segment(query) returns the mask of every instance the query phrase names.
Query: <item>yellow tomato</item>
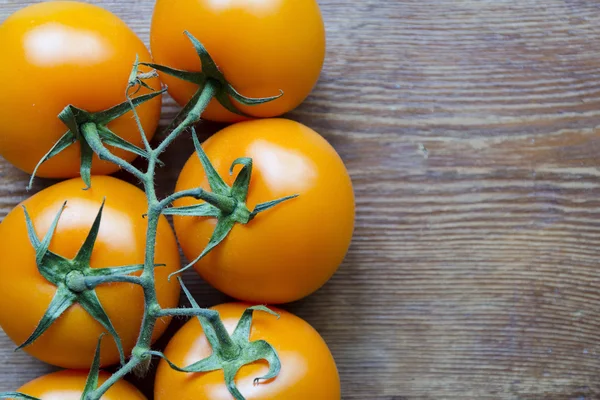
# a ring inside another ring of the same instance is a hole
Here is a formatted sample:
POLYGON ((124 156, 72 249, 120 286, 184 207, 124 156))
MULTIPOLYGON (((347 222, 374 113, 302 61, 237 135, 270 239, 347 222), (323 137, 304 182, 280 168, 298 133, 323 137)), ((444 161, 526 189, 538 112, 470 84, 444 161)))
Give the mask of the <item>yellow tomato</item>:
MULTIPOLYGON (((91 190, 81 190, 85 185, 81 179, 74 179, 51 186, 26 200, 9 213, 0 226, 0 324, 8 336, 17 344, 22 344, 34 331, 57 291, 57 287, 40 274, 36 261, 36 254, 28 238, 23 206, 27 209, 39 238, 43 238, 65 201, 67 205, 62 213, 49 250, 71 260, 77 253, 87 236, 104 199, 106 199, 103 215, 90 263, 91 268, 117 267, 144 263, 147 222, 143 216, 147 209, 146 198, 143 192, 134 186, 111 177, 93 176, 91 190)), ((87 369, 92 363, 99 336, 107 331, 80 306, 75 303, 37 340, 24 350, 42 361, 66 368, 87 369)), ((115 283, 97 286, 96 292, 101 304, 112 322, 122 341, 126 355, 131 352, 139 333, 144 307, 144 299, 141 287, 128 283, 115 283)), ((176 307, 181 289, 175 279, 169 284, 167 276, 180 268, 180 258, 176 240, 167 220, 162 217, 158 229, 155 261, 167 267, 156 267, 156 290, 160 304, 165 307, 176 307)), ((118 350, 111 337, 102 340, 101 364, 105 366, 119 362, 118 350)), ((156 340, 165 330, 170 322, 170 318, 162 318, 157 323, 153 336, 156 340)))
MULTIPOLYGON (((224 1, 202 0, 158 0, 155 7, 151 31, 151 48, 155 62, 174 68, 198 72, 201 68, 199 59, 184 31, 188 31, 204 45, 230 84, 243 95, 250 97, 267 97, 277 95, 283 89, 284 95, 275 101, 257 106, 238 106, 243 112, 255 117, 272 117, 281 115, 297 107, 310 93, 318 80, 325 58, 325 30, 317 0, 246 0, 224 1)), ((198 88, 193 84, 162 74, 162 78, 169 88, 169 93, 182 105, 188 102, 198 88)), ((204 119, 227 122, 239 121, 241 117, 226 110, 214 100, 203 115, 204 119)))
MULTIPOLYGON (((280 315, 280 319, 265 313, 255 312, 249 341, 265 340, 274 347, 280 357, 281 371, 277 378, 254 385, 254 379, 266 374, 269 368, 265 362, 259 362, 242 367, 236 378, 237 387, 247 400, 340 400, 341 394, 340 382, 336 364, 327 345, 318 333, 306 322, 290 313, 274 309, 280 315)), ((226 387, 222 371, 192 374, 176 372, 163 360, 158 367, 154 391, 156 400, 233 400, 226 387)), ((171 340, 165 352, 166 357, 177 365, 185 367, 209 356, 212 352, 198 320, 194 317, 171 340)), ((231 333, 248 305, 234 303, 213 307, 219 313, 227 330, 231 333)))
MULTIPOLYGON (((87 380, 87 372, 79 371, 66 370, 43 376, 28 383, 21 387, 17 392, 36 397, 42 400, 80 400, 87 380)), ((127 382, 120 380, 102 397, 102 400, 147 400, 134 386, 127 382)), ((107 373, 101 372, 99 378, 99 384, 103 383, 111 376, 107 373)))
MULTIPOLYGON (((260 214, 246 225, 237 224, 226 239, 194 266, 203 278, 216 288, 235 298, 257 304, 274 304, 295 301, 319 289, 335 272, 345 257, 353 234, 355 206, 352 182, 341 158, 330 144, 313 130, 299 123, 283 119, 266 119, 235 124, 219 132, 204 143, 203 148, 219 174, 231 186, 235 177, 228 172, 232 162, 241 157, 250 157, 253 161, 253 172, 247 202, 250 211, 258 204, 296 194, 300 196, 260 214)), ((187 258, 193 260, 202 252, 215 228, 215 218, 176 216, 174 220, 177 236, 187 258)), ((198 156, 193 154, 183 169, 177 183, 176 191, 200 187, 210 189, 198 156)), ((176 202, 175 206, 189 206, 202 201, 186 198, 176 202)))
MULTIPOLYGON (((2 93, 0 97, 0 154, 12 164, 29 173, 68 129, 57 117, 68 104, 91 112, 101 111, 126 101, 125 92, 136 55, 143 61, 150 61, 150 54, 142 42, 126 24, 113 14, 97 6, 73 1, 49 1, 26 7, 10 16, 0 27, 3 61, 0 65, 0 74, 3 78, 2 93)), ((38 176, 54 178, 71 178, 79 175, 80 146, 76 143, 44 164, 38 171, 38 176)), ((160 118, 161 101, 159 96, 137 108, 142 124, 149 139, 153 136, 160 118)), ((108 127, 121 138, 138 146, 142 144, 141 135, 130 113, 110 123, 108 127)), ((108 174, 118 170, 117 166, 94 157, 92 174, 108 174)), ((115 149, 114 153, 130 162, 135 158, 135 154, 115 149)), ((160 81, 156 78, 147 81, 155 89, 160 89, 160 81)), ((139 94, 149 93, 145 88, 139 94)))

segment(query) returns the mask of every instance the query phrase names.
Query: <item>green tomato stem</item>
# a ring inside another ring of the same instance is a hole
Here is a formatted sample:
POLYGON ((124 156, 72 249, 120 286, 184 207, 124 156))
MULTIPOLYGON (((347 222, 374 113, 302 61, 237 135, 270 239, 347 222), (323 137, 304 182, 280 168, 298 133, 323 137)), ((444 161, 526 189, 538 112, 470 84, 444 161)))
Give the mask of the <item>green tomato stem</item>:
POLYGON ((95 123, 85 123, 80 128, 82 133, 92 150, 97 154, 100 159, 112 162, 133 175, 139 179, 143 179, 144 175, 141 171, 126 161, 113 154, 105 147, 100 139, 97 126, 95 123))
POLYGON ((222 357, 226 359, 233 359, 238 356, 241 350, 239 346, 234 342, 225 327, 219 316, 219 313, 213 310, 198 308, 179 308, 177 309, 164 309, 158 312, 159 316, 192 317, 199 317, 204 319, 211 325, 214 330, 219 343, 219 351, 222 357))
POLYGON ((175 201, 183 198, 190 197, 204 201, 216 207, 226 215, 233 213, 236 209, 237 203, 234 199, 229 196, 220 195, 216 193, 207 191, 201 188, 195 188, 193 189, 185 190, 174 194, 166 198, 159 203, 159 206, 163 209, 165 208, 175 201))
POLYGON ((152 152, 152 148, 144 131, 141 121, 137 112, 137 110, 129 93, 129 88, 127 88, 126 93, 126 99, 131 109, 139 131, 141 135, 142 141, 147 152, 150 153, 152 152))
MULTIPOLYGON (((200 258, 210 251, 224 239, 236 223, 248 223, 254 215, 294 196, 259 205, 252 214, 245 204, 252 167, 251 159, 237 159, 233 165, 243 165, 242 170, 231 188, 219 177, 202 149, 193 127, 214 97, 222 104, 230 104, 228 92, 223 86, 226 82, 216 69, 221 79, 210 76, 203 80, 200 88, 168 128, 172 129, 156 149, 152 150, 145 136, 134 102, 127 93, 127 103, 133 110, 135 120, 144 139, 144 145, 147 151, 148 168, 145 173, 113 154, 103 144, 115 143, 115 137, 103 138, 100 134, 96 122, 86 122, 72 128, 80 132, 91 150, 104 160, 111 161, 140 180, 143 185, 148 202, 147 209, 146 252, 141 276, 122 275, 93 277, 74 275, 68 283, 76 290, 84 290, 104 283, 125 282, 139 285, 143 288, 145 307, 139 335, 130 359, 101 386, 84 395, 84 400, 100 400, 113 385, 132 371, 142 371, 149 366, 153 355, 165 356, 151 349, 153 332, 159 318, 178 317, 198 317, 213 349, 213 355, 208 358, 183 369, 169 363, 175 369, 184 372, 202 372, 221 368, 224 372, 226 384, 230 393, 238 400, 244 400, 243 396, 235 386, 234 376, 242 366, 266 359, 270 366, 270 373, 261 379, 269 379, 277 375, 281 366, 276 351, 264 341, 249 342, 250 324, 254 308, 247 310, 233 335, 229 334, 217 311, 200 308, 181 282, 184 290, 194 308, 177 308, 163 309, 158 302, 155 281, 155 249, 160 218, 163 214, 190 213, 189 209, 170 208, 171 203, 179 199, 189 197, 205 201, 195 211, 218 218, 218 223, 212 238, 200 258), (194 145, 205 170, 212 171, 213 175, 209 180, 212 191, 196 188, 175 193, 162 200, 158 199, 155 186, 155 173, 159 158, 169 145, 191 126, 193 133, 194 145)), ((199 42, 193 40, 204 64, 212 62, 199 42)), ((269 101, 275 98, 255 99, 253 105, 269 101)), ((127 272, 139 271, 140 265, 131 267, 127 272)), ((137 62, 131 75, 137 76, 137 62)), ((99 368, 99 357, 94 365, 99 368)), ((131 78, 127 91, 132 88, 131 78)))
POLYGON ((113 374, 97 389, 88 395, 85 400, 100 400, 103 395, 114 385, 128 374, 132 372, 142 361, 135 355, 130 358, 126 364, 113 374))
POLYGON ((86 277, 85 282, 86 286, 91 289, 103 284, 112 283, 128 283, 138 285, 142 285, 142 279, 136 276, 111 276, 109 277, 86 277))
MULTIPOLYGON (((113 162, 140 179, 144 187, 148 201, 146 243, 146 251, 143 271, 140 277, 135 280, 143 289, 146 306, 138 339, 131 358, 126 364, 112 375, 110 379, 89 395, 87 400, 98 400, 119 380, 147 361, 144 356, 149 356, 154 328, 158 319, 163 317, 177 315, 177 310, 162 310, 157 298, 155 283, 155 249, 158 226, 162 212, 166 206, 176 199, 188 196, 185 192, 171 196, 161 202, 157 198, 155 183, 155 172, 159 157, 174 140, 200 119, 201 115, 217 92, 217 83, 209 80, 204 87, 198 101, 185 118, 163 141, 156 149, 149 153, 148 168, 147 172, 143 173, 124 160, 114 155, 104 147, 97 134, 97 128, 95 124, 84 124, 81 129, 91 147, 101 159, 113 162)), ((205 310, 202 312, 210 315, 216 314, 220 325, 217 329, 222 331, 231 342, 221 321, 214 311, 205 310)), ((216 199, 203 191, 202 198, 208 201, 223 203, 223 199, 216 199)), ((233 351, 235 343, 228 343, 224 338, 224 344, 228 351, 233 351)), ((197 309, 195 314, 189 313, 181 315, 200 315, 197 309)), ((215 320, 214 315, 210 320, 215 320)))
POLYGON ((77 275, 72 274, 68 278, 66 282, 69 289, 75 292, 82 292, 86 290, 91 290, 102 284, 113 283, 129 283, 139 285, 143 284, 141 278, 134 276, 97 276, 99 277, 91 276, 77 275))
POLYGON ((208 79, 204 87, 199 90, 201 90, 201 94, 197 102, 191 109, 181 124, 174 129, 153 152, 154 157, 151 157, 151 162, 153 158, 156 163, 156 158, 184 131, 196 122, 200 120, 202 114, 217 93, 219 83, 211 79, 208 79))

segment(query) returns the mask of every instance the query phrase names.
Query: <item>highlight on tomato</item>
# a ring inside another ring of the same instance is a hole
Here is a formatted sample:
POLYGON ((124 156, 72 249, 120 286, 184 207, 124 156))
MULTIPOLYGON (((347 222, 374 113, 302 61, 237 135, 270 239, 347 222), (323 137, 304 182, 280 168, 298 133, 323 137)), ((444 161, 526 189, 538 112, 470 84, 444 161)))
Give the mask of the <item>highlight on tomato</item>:
MULTIPOLYGON (((0 324, 9 337, 31 355, 45 362, 66 368, 89 369, 94 357, 98 338, 102 333, 111 334, 101 344, 101 366, 107 366, 122 361, 129 355, 137 340, 144 311, 144 298, 142 289, 133 282, 142 270, 146 248, 146 220, 143 215, 147 208, 146 196, 139 188, 111 177, 93 176, 91 190, 81 190, 86 185, 78 178, 60 183, 41 191, 23 202, 9 213, 0 225, 0 324)), ((176 281, 168 282, 167 276, 180 268, 180 257, 175 237, 166 218, 162 217, 158 227, 156 245, 156 290, 159 303, 164 307, 177 307, 181 288, 176 281)), ((170 318, 160 318, 154 328, 153 339, 157 339, 165 330, 170 322, 170 318)))
POLYGON ((175 209, 165 211, 173 216, 176 233, 186 258, 193 261, 195 269, 211 285, 234 298, 258 304, 279 304, 298 300, 316 291, 334 274, 345 257, 353 235, 355 212, 354 194, 351 179, 340 157, 332 146, 313 130, 297 122, 283 119, 266 119, 240 123, 227 127, 210 138, 192 155, 179 175, 175 191, 201 187, 215 193, 211 204, 188 197, 174 202, 175 209), (232 164, 238 174, 231 174, 232 164))
MULTIPOLYGON (((331 352, 321 336, 306 322, 293 314, 281 310, 273 309, 280 318, 261 311, 255 311, 252 320, 248 319, 248 305, 237 303, 218 305, 212 309, 219 312, 224 325, 236 345, 243 349, 224 366, 234 365, 248 355, 244 350, 251 348, 262 349, 267 342, 271 349, 278 354, 281 362, 279 374, 275 378, 265 379, 256 379, 268 377, 272 371, 273 361, 269 358, 270 364, 263 362, 254 362, 243 366, 237 371, 225 371, 225 379, 217 361, 212 361, 213 350, 199 320, 195 318, 186 323, 170 341, 163 356, 176 366, 198 366, 203 359, 205 364, 214 362, 216 370, 211 372, 197 373, 178 372, 171 368, 167 361, 161 361, 157 371, 154 394, 156 400, 191 399, 232 400, 232 392, 240 394, 240 398, 256 400, 305 400, 309 399, 330 400, 340 400, 341 394, 339 374, 331 352), (230 376, 230 385, 225 383, 230 376), (232 376, 235 372, 235 383, 232 376)), ((223 345, 223 335, 218 335, 219 344, 223 345)))
MULTIPOLYGON (((48 158, 37 170, 37 176, 52 178, 70 178, 78 176, 82 165, 91 164, 92 174, 108 174, 118 170, 117 166, 94 155, 77 130, 83 123, 92 121, 96 123, 102 139, 116 155, 128 161, 144 153, 139 147, 143 142, 126 101, 125 91, 136 56, 142 61, 150 61, 151 57, 143 43, 125 23, 112 13, 97 6, 75 1, 49 1, 24 7, 6 19, 0 26, 0 39, 3 61, 0 65, 0 75, 4 78, 0 103, 0 154, 13 165, 31 174, 42 159, 48 158), (59 116, 69 104, 75 107, 70 115, 59 116), (124 106, 120 109, 111 109, 119 104, 124 106), (81 110, 96 114, 87 115, 81 110)), ((160 119, 161 104, 159 79, 155 77, 145 81, 153 90, 142 88, 138 94, 142 100, 137 110, 143 127, 149 139, 153 136, 160 119)))
MULTIPOLYGON (((155 62, 176 69, 191 72, 205 70, 208 66, 202 63, 184 31, 188 32, 204 46, 229 84, 242 95, 254 98, 264 98, 277 95, 283 92, 283 96, 273 101, 257 105, 235 104, 236 108, 248 116, 257 117, 273 117, 281 115, 297 107, 310 93, 316 84, 323 66, 325 54, 325 28, 317 0, 214 1, 210 0, 158 0, 155 6, 151 30, 151 48, 155 62)), ((189 75, 183 80, 164 73, 160 76, 168 87, 169 92, 182 106, 192 99, 197 90, 200 81, 189 75)), ((213 100, 202 117, 208 120, 226 122, 241 121, 244 117, 225 109, 223 98, 219 101, 213 100)), ((235 95, 232 90, 228 90, 228 95, 235 95)))
MULTIPOLYGON (((47 399, 74 400, 81 400, 88 376, 87 372, 83 371, 65 370, 46 375, 31 381, 20 388, 16 392, 43 400, 47 399)), ((102 400, 146 400, 145 396, 132 385, 124 380, 120 380, 112 386, 102 398, 102 400)), ((105 372, 101 372, 98 380, 100 384, 105 382, 111 375, 105 372)))

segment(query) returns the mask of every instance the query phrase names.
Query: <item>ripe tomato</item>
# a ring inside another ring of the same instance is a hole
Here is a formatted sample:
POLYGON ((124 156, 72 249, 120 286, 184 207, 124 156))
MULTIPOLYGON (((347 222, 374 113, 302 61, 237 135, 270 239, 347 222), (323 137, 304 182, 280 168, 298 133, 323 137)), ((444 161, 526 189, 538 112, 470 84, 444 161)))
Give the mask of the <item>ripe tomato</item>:
MULTIPOLYGON (((54 399, 67 400, 80 400, 84 390, 87 378, 87 372, 79 371, 65 370, 40 377, 22 386, 17 392, 36 397, 42 400, 50 400, 54 399)), ((102 400, 147 400, 132 384, 125 381, 118 381, 102 398, 102 400)), ((103 383, 111 376, 107 373, 101 372, 99 378, 99 384, 103 383)))
MULTIPOLYGON (((268 366, 264 361, 242 367, 236 378, 237 387, 247 400, 305 400, 309 399, 328 400, 339 400, 341 395, 339 376, 335 362, 326 344, 319 334, 306 322, 293 314, 280 310, 274 310, 282 315, 280 319, 266 313, 254 312, 250 341, 265 340, 273 346, 279 355, 282 364, 280 374, 274 379, 254 385, 253 380, 268 373, 268 366)), ((171 369, 166 362, 162 361, 158 368, 154 391, 156 400, 204 400, 228 400, 232 399, 225 385, 223 371, 191 374, 177 372, 171 369)), ((167 358, 180 367, 184 367, 209 356, 212 352, 198 320, 194 318, 181 328, 171 340, 165 352, 167 358)), ((238 303, 232 303, 213 307, 219 312, 228 332, 232 333, 243 312, 249 306, 238 303)))
MULTIPOLYGON (((143 217, 147 207, 145 194, 134 186, 111 177, 93 176, 92 188, 86 191, 82 190, 85 185, 81 179, 72 179, 47 188, 22 203, 27 209, 40 240, 46 233, 65 200, 67 204, 61 216, 49 249, 56 254, 71 259, 76 255, 88 234, 104 198, 106 202, 99 231, 90 262, 92 268, 115 267, 143 263, 145 251, 146 221, 143 217)), ((32 333, 47 309, 57 290, 38 270, 35 252, 28 238, 23 208, 19 206, 8 214, 0 226, 0 325, 15 343, 22 344, 32 333)), ((38 340, 23 349, 42 361, 67 368, 90 368, 99 336, 106 330, 76 303, 68 309, 38 340)), ((125 352, 129 354, 135 344, 139 331, 144 308, 144 298, 140 287, 126 282, 97 286, 96 291, 99 300, 121 338, 125 352)), ((180 258, 175 238, 167 221, 164 217, 159 224, 155 261, 167 265, 156 269, 156 288, 160 304, 166 307, 174 307, 178 304, 180 289, 177 282, 168 282, 166 276, 180 268, 180 258)), ((115 364, 120 359, 113 339, 108 337, 102 342, 101 365, 115 364)), ((163 333, 170 321, 163 319, 158 321, 153 335, 155 340, 163 333)))
MULTIPOLYGON (((203 0, 158 0, 155 7, 151 31, 151 48, 155 62, 174 68, 198 72, 201 68, 198 57, 189 40, 183 33, 186 29, 204 45, 230 84, 246 97, 266 97, 276 95, 283 89, 284 96, 275 101, 254 107, 238 106, 243 112, 256 117, 272 117, 281 115, 297 107, 310 93, 318 80, 325 58, 325 30, 317 0, 245 0, 225 1, 203 0)), ((197 89, 196 85, 167 76, 161 75, 171 95, 182 105, 189 101, 197 89)), ((214 100, 203 115, 204 119, 227 122, 239 121, 240 117, 230 113, 214 100)))
MULTIPOLYGON (((195 266, 204 279, 216 288, 235 298, 259 304, 266 303, 274 304, 295 301, 316 291, 332 276, 345 257, 352 237, 354 222, 354 196, 351 180, 341 159, 331 145, 314 131, 299 123, 282 118, 244 122, 226 128, 207 140, 203 147, 218 172, 230 186, 234 178, 229 172, 230 164, 239 157, 251 157, 254 165, 247 203, 250 210, 260 203, 296 194, 300 195, 260 214, 246 225, 237 224, 227 238, 195 266)), ((175 229, 184 253, 189 260, 194 260, 204 249, 215 227, 215 218, 174 217, 175 229)), ((177 183, 177 191, 198 187, 209 188, 204 172, 198 157, 194 153, 182 170, 177 183)), ((188 206, 201 202, 190 198, 175 202, 175 206, 188 206)))
MULTIPOLYGON (((0 41, 5 62, 0 63, 0 76, 4 77, 0 103, 0 154, 12 164, 29 173, 68 129, 56 116, 69 104, 91 112, 102 111, 125 101, 125 91, 136 55, 143 61, 150 61, 150 54, 142 42, 126 24, 113 14, 97 6, 73 1, 50 1, 26 7, 10 16, 0 27, 0 41)), ((38 176, 56 178, 71 178, 79 175, 80 147, 77 143, 44 164, 38 171, 38 176)), ((147 136, 153 136, 160 118, 161 102, 160 96, 137 108, 147 136)), ((129 113, 108 124, 109 128, 120 137, 138 146, 142 145, 141 136, 129 113)), ((117 171, 118 166, 94 158, 92 173, 107 174, 117 171)), ((130 161, 135 158, 134 154, 114 149, 115 154, 130 161)), ((160 89, 160 81, 156 78, 147 82, 155 89, 160 89)), ((145 88, 139 94, 149 93, 145 88)))

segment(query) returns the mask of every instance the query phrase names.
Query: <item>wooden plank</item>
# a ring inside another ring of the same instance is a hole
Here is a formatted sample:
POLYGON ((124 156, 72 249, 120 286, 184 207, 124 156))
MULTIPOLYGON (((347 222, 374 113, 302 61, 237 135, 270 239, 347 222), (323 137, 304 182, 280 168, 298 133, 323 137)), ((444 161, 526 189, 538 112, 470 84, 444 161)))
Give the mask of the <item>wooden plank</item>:
MULTIPOLYGON (((351 2, 336 0, 321 0, 328 31, 327 63, 319 86, 307 102, 290 116, 318 130, 334 144, 348 165, 356 186, 358 209, 356 236, 346 263, 332 281, 316 295, 287 307, 313 324, 327 340, 339 364, 345 399, 600 399, 598 337, 600 310, 600 186, 597 154, 600 148, 600 3, 587 0, 400 0, 351 2)), ((2 335, 0 341, 0 390, 12 389, 50 369, 22 353, 12 353, 12 343, 2 335)), ((153 1, 95 0, 122 17, 147 41, 153 1)), ((4 215, 25 196, 26 176, 4 162, 0 163, 0 212, 4 215)), ((169 152, 166 171, 161 171, 160 184, 164 191, 171 187, 191 143, 181 139, 169 152)), ((190 274, 194 293, 209 306, 225 299, 190 274)), ((29 2, 19 0, 0 0, 0 19, 29 2)), ((165 108, 165 120, 177 110, 171 101, 165 108)), ((215 125, 203 124, 206 134, 219 128, 215 125)), ((150 378, 141 384, 149 390, 150 378)))

